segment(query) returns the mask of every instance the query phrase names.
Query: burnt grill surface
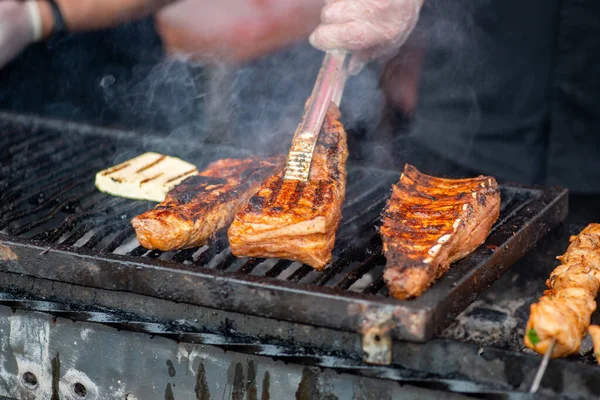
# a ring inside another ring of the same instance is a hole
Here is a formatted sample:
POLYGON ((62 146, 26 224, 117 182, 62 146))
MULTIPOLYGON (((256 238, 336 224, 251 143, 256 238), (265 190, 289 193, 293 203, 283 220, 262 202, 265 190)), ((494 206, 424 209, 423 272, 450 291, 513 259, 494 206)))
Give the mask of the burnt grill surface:
POLYGON ((212 307, 355 331, 361 331, 367 314, 382 312, 397 323, 394 337, 415 340, 426 340, 447 323, 549 230, 566 216, 566 192, 558 189, 543 189, 506 186, 501 187, 502 205, 500 217, 485 245, 457 264, 424 295, 413 301, 403 302, 390 299, 381 276, 385 260, 381 253, 381 241, 376 231, 380 212, 390 194, 391 185, 398 180, 399 173, 349 165, 346 202, 331 265, 320 273, 307 266, 286 260, 237 258, 231 254, 225 231, 221 231, 204 247, 176 252, 149 251, 138 245, 130 219, 153 207, 155 203, 117 198, 98 192, 94 185, 95 172, 147 151, 156 151, 179 157, 196 164, 199 169, 218 158, 247 156, 242 150, 225 147, 202 147, 187 143, 176 145, 164 139, 79 125, 0 114, 0 270, 107 289, 127 291, 212 307))

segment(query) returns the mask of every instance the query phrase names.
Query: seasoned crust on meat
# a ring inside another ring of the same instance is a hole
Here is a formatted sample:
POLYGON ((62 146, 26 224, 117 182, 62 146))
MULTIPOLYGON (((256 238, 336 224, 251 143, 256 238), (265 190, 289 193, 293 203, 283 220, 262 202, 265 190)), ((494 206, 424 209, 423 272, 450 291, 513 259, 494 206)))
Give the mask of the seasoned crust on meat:
POLYGON ((407 164, 399 181, 392 189, 392 195, 382 213, 382 224, 380 231, 383 242, 383 250, 387 260, 384 279, 392 296, 401 300, 418 296, 438 278, 447 271, 451 263, 464 257, 484 242, 493 224, 498 219, 500 208, 500 196, 498 186, 494 178, 485 176, 469 179, 446 179, 429 176, 421 173, 413 166, 407 164))
POLYGON ((228 231, 229 240, 233 254, 237 256, 266 257, 275 257, 299 261, 318 269, 324 268, 330 261, 336 233, 341 217, 341 208, 345 197, 347 148, 345 131, 339 120, 339 110, 332 104, 326 117, 315 148, 308 183, 283 179, 283 172, 268 179, 255 196, 251 198, 246 208, 235 216, 234 220, 228 231))
POLYGON ((219 229, 230 223, 236 213, 258 189, 265 179, 283 168, 284 159, 282 156, 266 159, 253 158, 241 159, 224 159, 213 162, 198 175, 188 178, 168 193, 167 198, 154 209, 133 218, 132 223, 139 242, 144 248, 169 251, 200 246, 219 229))
POLYGON ((570 237, 571 242, 565 254, 556 258, 561 261, 561 265, 555 268, 546 282, 548 288, 538 302, 531 305, 529 318, 524 339, 525 345, 541 354, 546 354, 553 339, 557 339, 551 357, 553 358, 566 356, 577 352, 590 324, 591 316, 596 308, 595 298, 600 287, 600 224, 589 224, 579 235, 570 237))

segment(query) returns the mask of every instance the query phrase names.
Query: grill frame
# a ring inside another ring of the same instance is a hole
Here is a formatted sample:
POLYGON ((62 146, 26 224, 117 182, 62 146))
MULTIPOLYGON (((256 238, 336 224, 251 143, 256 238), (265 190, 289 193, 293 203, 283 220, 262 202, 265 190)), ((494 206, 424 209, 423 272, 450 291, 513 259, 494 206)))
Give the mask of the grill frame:
MULTIPOLYGON (((289 281, 255 276, 248 273, 243 275, 200 266, 159 259, 160 253, 150 253, 144 257, 132 255, 101 253, 92 248, 70 246, 0 234, 0 271, 118 292, 129 292, 179 302, 281 320, 359 333, 363 333, 374 323, 381 323, 382 319, 393 322, 391 336, 396 339, 420 342, 426 341, 443 328, 482 291, 489 286, 544 235, 566 217, 568 207, 566 190, 558 188, 537 188, 509 185, 505 189, 531 193, 529 200, 510 212, 491 234, 483 245, 466 258, 454 264, 450 271, 419 298, 409 301, 399 301, 376 294, 382 285, 380 280, 372 283, 373 294, 366 294, 322 286, 295 283, 312 271, 302 266, 294 272, 289 281)), ((67 129, 73 133, 122 141, 130 141, 137 137, 135 133, 116 130, 98 129, 84 125, 39 119, 30 120, 19 116, 0 114, 0 118, 24 129, 67 129)), ((352 256, 353 252, 362 253, 366 260, 381 261, 376 236, 371 236, 371 247, 350 242, 340 251, 352 256)), ((327 274, 338 266, 341 272, 346 266, 333 263, 317 278, 317 282, 327 280, 327 274)), ((164 138, 151 136, 145 141, 159 145, 164 142, 164 138)), ((242 266, 250 273, 258 263, 250 260, 242 266)), ((353 279, 346 276, 341 281, 353 279)), ((196 260, 200 265, 206 262, 196 260)))

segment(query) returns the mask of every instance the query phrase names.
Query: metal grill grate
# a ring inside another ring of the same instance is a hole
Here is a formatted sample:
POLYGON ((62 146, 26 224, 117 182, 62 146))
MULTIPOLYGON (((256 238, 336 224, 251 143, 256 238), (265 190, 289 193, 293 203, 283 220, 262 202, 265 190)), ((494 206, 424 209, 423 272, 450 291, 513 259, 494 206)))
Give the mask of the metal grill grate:
MULTIPOLYGON (((94 176, 97 171, 146 151, 166 152, 164 139, 149 138, 118 131, 103 130, 52 121, 27 121, 14 116, 0 115, 0 189, 0 241, 15 249, 23 247, 30 249, 31 254, 19 258, 19 264, 31 275, 113 289, 134 291, 151 295, 287 319, 297 317, 281 309, 298 295, 318 294, 322 298, 336 296, 344 300, 338 304, 343 315, 352 315, 349 306, 374 307, 400 306, 397 317, 403 324, 406 312, 423 312, 426 306, 429 313, 421 326, 399 331, 395 336, 422 340, 431 335, 434 325, 444 325, 439 313, 453 315, 530 247, 542 233, 562 219, 566 205, 563 192, 503 186, 501 216, 485 246, 456 267, 421 298, 410 302, 399 302, 388 298, 382 275, 385 260, 381 254, 381 241, 375 229, 381 211, 390 193, 390 186, 398 180, 399 173, 355 166, 349 168, 347 194, 332 263, 320 273, 307 266, 285 260, 236 258, 231 253, 224 230, 203 247, 176 252, 148 251, 139 245, 130 224, 131 218, 153 207, 154 203, 116 198, 98 192, 94 186, 94 176), (507 244, 514 234, 521 234, 524 228, 531 230, 524 242, 512 250, 507 244), (67 267, 63 265, 66 255, 78 255, 79 262, 67 267), (210 289, 220 293, 200 298, 192 292, 210 289), (251 297, 268 289, 268 299, 259 301, 251 297), (191 286, 179 286, 182 275, 188 276, 191 286), (289 295, 288 302, 277 304, 282 293, 289 295), (128 263, 134 263, 138 274, 133 276, 128 263), (214 280, 214 286, 201 286, 207 280, 214 280), (454 304, 440 306, 443 297, 454 304), (238 288, 234 282, 248 284, 245 289, 238 288), (45 271, 36 270, 34 265, 45 265, 45 271), (43 250, 34 255, 32 246, 43 250), (472 283, 478 276, 483 284, 472 283), (495 260, 496 267, 484 265, 495 260), (141 270, 153 275, 144 277, 141 270), (239 305, 245 299, 250 305, 239 305), (538 226, 530 226, 533 221, 538 221, 538 226), (36 258, 25 264, 27 257, 36 258)), ((194 147, 188 143, 175 147, 170 142, 168 154, 196 163, 199 168, 218 158, 246 155, 235 149, 218 147, 194 147)), ((304 312, 304 322, 319 324, 331 313, 337 312, 334 306, 318 319, 314 317, 325 305, 304 312)), ((355 330, 360 323, 360 315, 349 318, 354 322, 327 321, 337 327, 355 330)), ((15 273, 14 263, 2 264, 3 269, 15 273)))

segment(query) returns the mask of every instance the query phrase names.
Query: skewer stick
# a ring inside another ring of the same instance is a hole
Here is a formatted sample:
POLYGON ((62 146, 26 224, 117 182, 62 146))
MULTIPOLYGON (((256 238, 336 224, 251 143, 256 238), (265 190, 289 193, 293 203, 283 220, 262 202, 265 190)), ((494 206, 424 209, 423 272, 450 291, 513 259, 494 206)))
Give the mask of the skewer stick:
POLYGON ((556 339, 553 338, 547 350, 544 355, 542 360, 538 368, 535 376, 529 391, 529 393, 536 393, 540 385, 542 379, 545 373, 556 343, 556 339))

